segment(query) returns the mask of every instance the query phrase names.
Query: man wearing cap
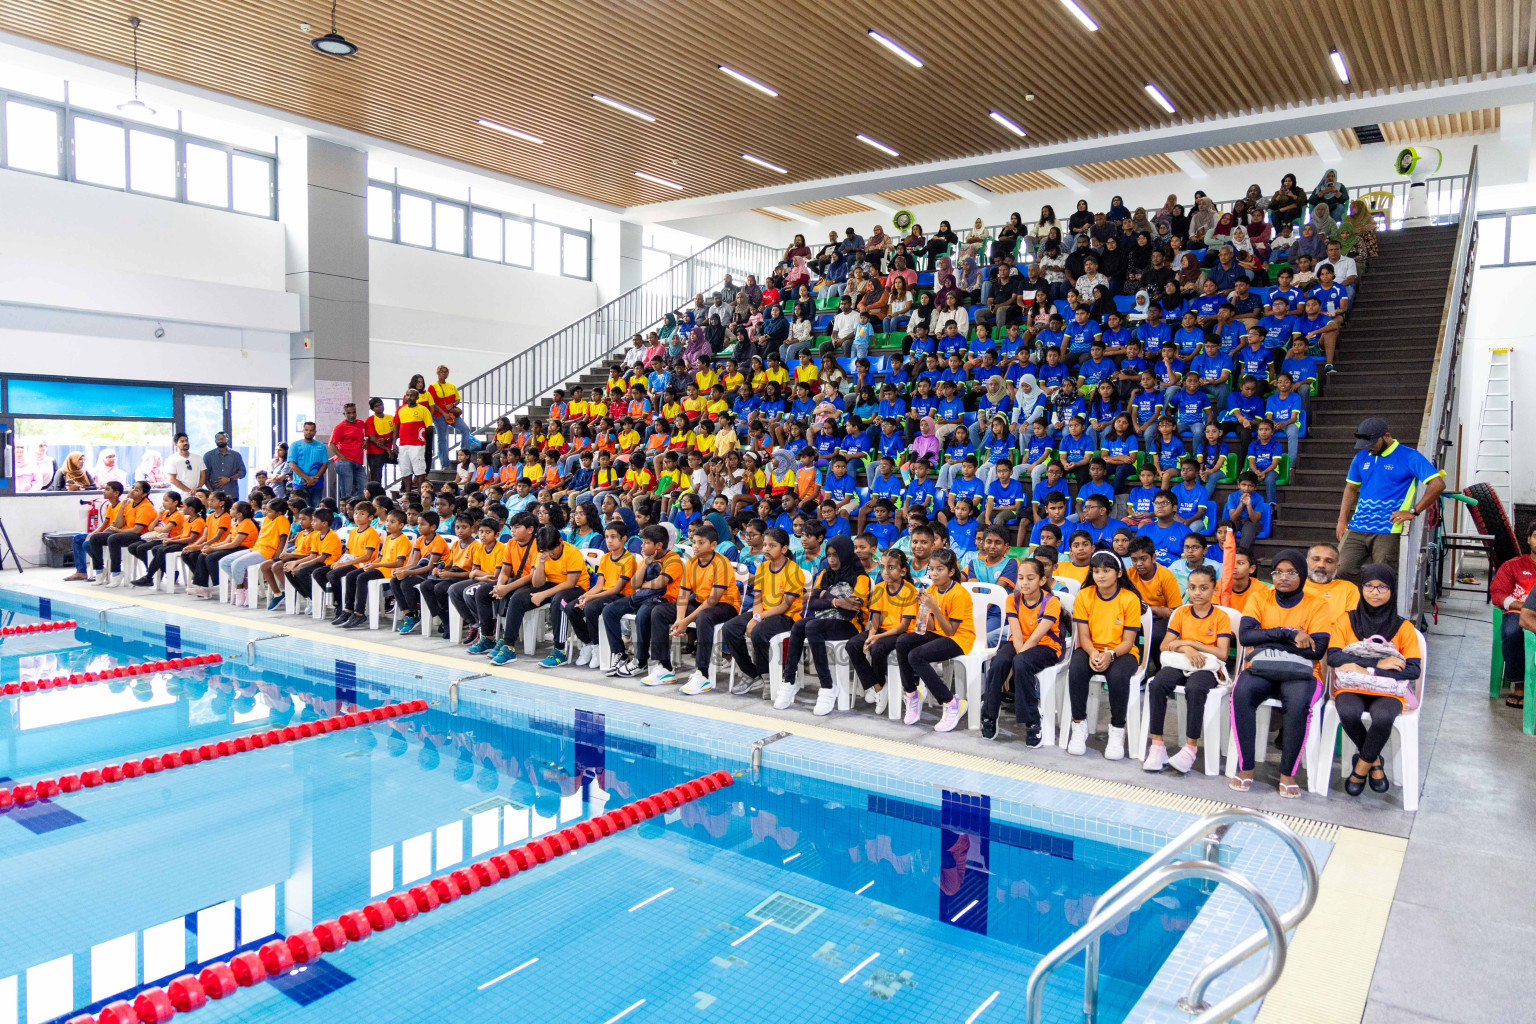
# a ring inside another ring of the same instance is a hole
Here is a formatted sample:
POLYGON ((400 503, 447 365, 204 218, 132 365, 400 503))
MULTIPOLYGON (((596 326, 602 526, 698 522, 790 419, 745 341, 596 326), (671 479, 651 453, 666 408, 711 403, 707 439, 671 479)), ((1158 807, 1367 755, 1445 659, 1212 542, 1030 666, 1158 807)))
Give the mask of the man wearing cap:
POLYGON ((1359 585, 1361 565, 1375 563, 1397 566, 1401 533, 1407 524, 1437 502, 1444 489, 1444 475, 1421 453, 1394 440, 1385 419, 1373 417, 1361 422, 1356 433, 1356 452, 1347 476, 1336 531, 1340 544, 1340 578, 1359 585))

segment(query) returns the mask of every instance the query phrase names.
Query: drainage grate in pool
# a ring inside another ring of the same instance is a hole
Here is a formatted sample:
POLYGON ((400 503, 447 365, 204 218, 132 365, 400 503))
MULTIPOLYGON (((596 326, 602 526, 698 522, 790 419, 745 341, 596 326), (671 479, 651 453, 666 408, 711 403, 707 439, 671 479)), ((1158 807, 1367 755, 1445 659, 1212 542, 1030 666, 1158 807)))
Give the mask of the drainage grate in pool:
POLYGON ((792 933, 798 933, 812 920, 821 913, 825 908, 781 892, 775 892, 759 906, 748 912, 747 916, 759 921, 767 921, 771 919, 774 927, 792 933))
POLYGON ((494 796, 485 800, 463 809, 463 813, 472 816, 489 810, 509 806, 514 806, 510 800, 500 796, 494 796))

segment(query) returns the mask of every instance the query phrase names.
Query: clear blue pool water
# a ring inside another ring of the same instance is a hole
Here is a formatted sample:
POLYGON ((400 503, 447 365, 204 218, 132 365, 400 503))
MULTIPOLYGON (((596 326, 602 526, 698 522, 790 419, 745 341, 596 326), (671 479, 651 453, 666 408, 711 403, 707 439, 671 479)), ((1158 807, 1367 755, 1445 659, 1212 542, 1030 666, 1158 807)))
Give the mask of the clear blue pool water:
MULTIPOLYGON (((642 719, 483 692, 467 679, 450 713, 443 670, 346 661, 356 655, 300 640, 257 641, 167 624, 165 615, 133 608, 59 632, 0 641, 0 683, 185 653, 225 652, 223 665, 0 701, 0 776, 23 782, 401 699, 435 700, 430 712, 80 793, 0 816, 0 877, 6 881, 0 944, 0 1024, 61 1020, 208 961, 325 919, 450 868, 720 767, 745 773, 734 786, 331 955, 312 967, 199 1010, 195 1020, 670 1021, 966 1021, 992 997, 974 1024, 1022 1020, 1026 979, 1036 961, 1083 920, 1095 897, 1144 858, 1146 851, 1023 825, 993 812, 987 797, 935 788, 923 792, 860 786, 776 767, 770 758, 754 779, 743 739, 724 727, 720 739, 694 743, 642 719)), ((1168 889, 1104 941, 1101 1021, 1123 1021, 1207 899, 1201 887, 1168 889)), ((1048 1020, 1080 1021, 1082 972, 1058 971, 1046 996, 1048 1020)), ((0 624, 35 621, 17 597, 0 591, 0 624)))

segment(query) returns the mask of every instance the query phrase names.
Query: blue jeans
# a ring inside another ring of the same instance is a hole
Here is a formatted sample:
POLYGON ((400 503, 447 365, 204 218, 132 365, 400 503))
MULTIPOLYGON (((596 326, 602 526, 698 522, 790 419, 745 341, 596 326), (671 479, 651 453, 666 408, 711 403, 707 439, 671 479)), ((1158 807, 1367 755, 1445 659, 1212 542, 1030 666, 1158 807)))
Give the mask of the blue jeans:
POLYGON ((76 533, 72 539, 72 551, 74 568, 77 573, 86 573, 89 565, 88 556, 88 540, 91 534, 85 533, 76 533))
POLYGON ((1265 489, 1266 501, 1272 504, 1276 501, 1276 484, 1278 477, 1278 472, 1273 472, 1263 476, 1263 481, 1265 489))
POLYGON ((436 444, 438 464, 440 468, 451 468, 452 464, 449 453, 449 430, 458 434, 461 448, 470 451, 477 451, 481 446, 480 442, 473 437, 462 416, 458 417, 450 425, 445 417, 434 416, 432 422, 436 444))
POLYGON ((1214 498, 1217 490, 1224 478, 1224 474, 1212 473, 1203 483, 1208 498, 1214 498))
POLYGON ((1211 398, 1213 408, 1219 413, 1225 409, 1228 398, 1232 390, 1230 383, 1215 385, 1207 385, 1203 388, 1211 398))
POLYGON ((325 493, 324 476, 322 475, 319 481, 311 487, 291 485, 289 491, 291 495, 302 498, 310 508, 315 508, 323 497, 325 493))
MULTIPOLYGON (((337 478, 338 496, 342 501, 353 496, 360 496, 368 482, 366 464, 354 463, 344 458, 339 458, 334 464, 337 478)), ((309 504, 315 504, 312 499, 309 504)))
POLYGON ((1294 423, 1282 429, 1286 435, 1287 455, 1292 470, 1296 467, 1300 430, 1299 423, 1294 423))

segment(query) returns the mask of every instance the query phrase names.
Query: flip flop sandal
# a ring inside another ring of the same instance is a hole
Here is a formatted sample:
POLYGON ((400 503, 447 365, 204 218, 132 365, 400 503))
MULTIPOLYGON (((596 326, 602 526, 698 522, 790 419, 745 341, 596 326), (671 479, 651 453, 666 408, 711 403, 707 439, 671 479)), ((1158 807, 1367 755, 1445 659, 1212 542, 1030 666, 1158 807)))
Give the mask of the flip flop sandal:
POLYGON ((1301 788, 1296 784, 1282 784, 1278 785, 1279 797, 1290 799, 1295 799, 1301 797, 1301 788))
POLYGON ((1242 792, 1248 792, 1251 788, 1253 780, 1239 777, 1235 777, 1229 780, 1229 788, 1235 791, 1242 792))

